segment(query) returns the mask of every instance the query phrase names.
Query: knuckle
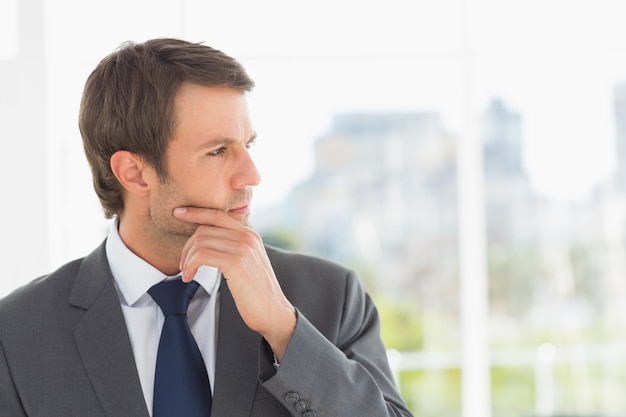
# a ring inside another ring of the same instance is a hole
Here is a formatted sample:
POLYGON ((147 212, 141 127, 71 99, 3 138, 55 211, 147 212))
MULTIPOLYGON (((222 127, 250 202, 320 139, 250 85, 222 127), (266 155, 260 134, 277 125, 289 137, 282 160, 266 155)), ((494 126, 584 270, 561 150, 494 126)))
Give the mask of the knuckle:
POLYGON ((199 259, 205 260, 209 258, 211 256, 212 252, 211 250, 205 247, 199 247, 196 253, 196 254, 199 259))
POLYGON ((242 237, 242 241, 247 247, 252 248, 256 247, 259 240, 259 236, 255 231, 251 230, 246 230, 245 232, 244 230, 242 237))

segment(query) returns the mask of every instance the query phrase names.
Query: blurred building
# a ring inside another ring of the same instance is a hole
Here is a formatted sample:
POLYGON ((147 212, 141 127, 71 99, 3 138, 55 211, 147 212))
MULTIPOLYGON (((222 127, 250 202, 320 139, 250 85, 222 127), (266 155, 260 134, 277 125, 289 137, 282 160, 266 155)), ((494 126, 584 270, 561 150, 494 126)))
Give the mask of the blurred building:
MULTIPOLYGON (((456 223, 456 171, 455 138, 446 132, 438 114, 432 113, 388 114, 351 114, 337 115, 329 132, 316 140, 314 147, 315 160, 314 171, 310 178, 294 188, 285 204, 281 207, 280 228, 285 228, 295 235, 302 249, 321 256, 370 268, 381 291, 400 291, 431 282, 452 281, 456 279, 457 228, 456 223)), ((278 225, 262 221, 254 226, 262 232, 278 225)))
POLYGON ((536 201, 531 188, 531 184, 524 167, 523 158, 523 141, 522 118, 520 114, 510 109, 502 99, 493 99, 489 104, 483 116, 482 124, 483 128, 483 150, 485 189, 485 199, 487 234, 487 239, 490 245, 509 244, 516 242, 532 239, 536 228, 536 201))
POLYGON ((626 193, 626 81, 619 83, 614 87, 614 92, 613 96, 614 100, 615 129, 616 135, 616 145, 615 152, 616 158, 615 187, 616 191, 622 193, 626 193))

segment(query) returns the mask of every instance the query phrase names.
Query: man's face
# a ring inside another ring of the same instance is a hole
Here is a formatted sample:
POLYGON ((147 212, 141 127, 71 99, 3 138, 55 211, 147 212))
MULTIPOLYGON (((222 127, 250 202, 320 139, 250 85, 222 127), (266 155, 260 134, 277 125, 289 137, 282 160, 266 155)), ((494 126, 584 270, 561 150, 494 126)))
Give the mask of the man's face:
POLYGON ((260 176, 249 154, 249 148, 256 136, 250 121, 245 94, 234 89, 206 87, 187 83, 182 86, 175 99, 175 126, 173 136, 166 153, 166 161, 170 179, 164 182, 160 181, 150 194, 149 219, 153 226, 165 233, 189 237, 197 227, 173 218, 173 208, 185 206, 202 207, 222 210, 247 226, 250 212, 249 207, 252 196, 252 187, 260 183, 260 176))

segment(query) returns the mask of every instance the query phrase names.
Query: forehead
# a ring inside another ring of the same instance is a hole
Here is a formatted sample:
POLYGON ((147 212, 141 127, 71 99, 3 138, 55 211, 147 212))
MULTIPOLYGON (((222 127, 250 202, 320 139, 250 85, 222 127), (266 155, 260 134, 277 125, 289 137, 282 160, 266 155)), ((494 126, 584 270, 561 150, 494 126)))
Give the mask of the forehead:
POLYGON ((183 83, 175 97, 174 106, 175 123, 174 136, 184 132, 198 134, 203 131, 203 136, 210 135, 230 136, 252 135, 252 130, 246 96, 244 92, 235 89, 224 87, 209 87, 188 83, 183 83))

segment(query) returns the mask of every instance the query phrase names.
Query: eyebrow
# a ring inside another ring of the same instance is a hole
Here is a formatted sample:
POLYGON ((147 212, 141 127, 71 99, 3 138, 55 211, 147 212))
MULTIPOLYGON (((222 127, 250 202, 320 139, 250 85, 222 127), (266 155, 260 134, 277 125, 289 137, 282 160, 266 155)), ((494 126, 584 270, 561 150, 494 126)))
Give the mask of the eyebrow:
MULTIPOLYGON (((199 147, 201 149, 211 148, 220 145, 227 145, 239 143, 241 141, 228 137, 218 137, 213 139, 212 139, 202 143, 199 147)), ((257 139, 258 135, 255 131, 244 143, 249 143, 257 139)))

